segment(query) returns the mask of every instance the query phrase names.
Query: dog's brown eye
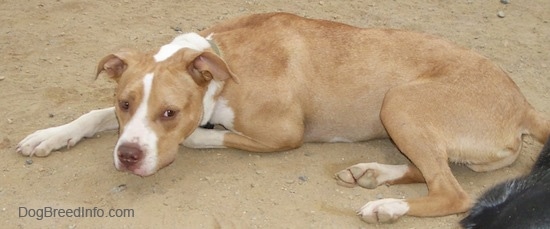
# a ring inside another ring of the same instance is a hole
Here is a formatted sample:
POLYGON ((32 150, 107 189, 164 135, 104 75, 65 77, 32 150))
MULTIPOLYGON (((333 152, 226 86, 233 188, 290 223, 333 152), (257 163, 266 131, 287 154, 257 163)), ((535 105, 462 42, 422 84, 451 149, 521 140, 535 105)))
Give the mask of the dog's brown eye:
POLYGON ((164 118, 171 118, 175 116, 177 112, 173 110, 166 110, 165 112, 164 110, 163 117, 164 118))
POLYGON ((120 101, 119 104, 120 109, 124 111, 127 111, 128 110, 130 105, 128 101, 120 101))

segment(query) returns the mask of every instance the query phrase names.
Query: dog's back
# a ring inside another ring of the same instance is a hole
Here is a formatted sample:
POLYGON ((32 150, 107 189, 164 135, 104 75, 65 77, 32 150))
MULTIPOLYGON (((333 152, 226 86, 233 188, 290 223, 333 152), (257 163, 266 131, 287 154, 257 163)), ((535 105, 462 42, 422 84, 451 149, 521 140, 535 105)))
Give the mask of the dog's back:
POLYGON ((363 29, 335 22, 305 18, 283 12, 247 16, 227 21, 197 33, 182 34, 172 42, 150 52, 124 51, 107 55, 98 64, 98 73, 104 72, 117 82, 115 107, 91 112, 66 125, 39 131, 22 140, 17 149, 21 154, 46 156, 54 149, 72 145, 85 136, 93 136, 97 131, 119 128, 120 136, 114 150, 115 166, 141 176, 149 176, 174 160, 180 144, 195 148, 233 148, 257 152, 285 151, 299 147, 305 142, 354 142, 389 137, 413 164, 391 165, 375 163, 360 163, 339 172, 337 176, 342 185, 372 188, 385 184, 427 183, 429 192, 427 196, 404 199, 389 198, 371 201, 363 206, 358 214, 367 222, 390 222, 405 214, 424 217, 449 215, 467 211, 471 205, 469 197, 452 174, 447 161, 463 163, 475 171, 489 171, 507 166, 515 161, 521 149, 523 135, 531 135, 542 143, 550 136, 550 120, 532 107, 506 72, 483 56, 433 36, 416 32, 388 29, 363 29), (196 128, 208 123, 224 126, 224 130, 196 128))
POLYGON ((466 228, 550 228, 550 188, 550 138, 546 143, 539 157, 532 170, 529 175, 512 180, 500 184, 488 191, 480 197, 477 203, 471 210, 469 215, 461 221, 461 225, 466 228))

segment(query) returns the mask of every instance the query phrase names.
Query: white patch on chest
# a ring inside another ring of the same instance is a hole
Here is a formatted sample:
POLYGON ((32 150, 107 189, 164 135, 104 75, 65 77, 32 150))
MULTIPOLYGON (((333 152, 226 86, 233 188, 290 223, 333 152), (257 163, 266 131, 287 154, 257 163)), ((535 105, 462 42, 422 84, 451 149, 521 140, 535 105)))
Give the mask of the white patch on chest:
POLYGON ((183 48, 188 48, 199 51, 202 51, 211 47, 207 39, 201 36, 196 33, 186 33, 188 34, 183 34, 176 37, 172 42, 161 47, 158 53, 154 55, 155 62, 162 62, 170 57, 178 51, 183 48))
POLYGON ((214 108, 214 111, 210 119, 210 122, 214 124, 219 124, 230 130, 233 130, 234 126, 234 122, 235 116, 233 109, 228 105, 228 100, 222 97, 218 98, 218 99, 214 108))
POLYGON ((215 96, 219 90, 223 85, 223 82, 212 80, 209 84, 206 92, 204 97, 203 98, 203 116, 200 125, 203 125, 207 124, 210 120, 214 112, 215 104, 216 106, 215 96))

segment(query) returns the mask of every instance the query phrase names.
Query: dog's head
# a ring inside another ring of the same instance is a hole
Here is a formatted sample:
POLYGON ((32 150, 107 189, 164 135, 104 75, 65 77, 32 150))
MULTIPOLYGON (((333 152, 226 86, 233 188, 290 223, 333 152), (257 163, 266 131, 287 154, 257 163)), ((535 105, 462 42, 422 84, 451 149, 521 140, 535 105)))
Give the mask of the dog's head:
POLYGON ((137 175, 144 176, 150 175, 174 161, 180 143, 187 137, 200 125, 203 113, 203 100, 207 90, 219 90, 225 80, 234 77, 227 65, 220 57, 213 53, 209 43, 206 39, 193 33, 179 36, 173 42, 162 47, 154 53, 150 54, 128 51, 124 51, 106 56, 99 62, 97 74, 104 72, 117 82, 115 107, 119 125, 119 138, 114 150, 114 165, 119 170, 127 170, 137 175), (212 84, 218 87, 208 87, 212 84))

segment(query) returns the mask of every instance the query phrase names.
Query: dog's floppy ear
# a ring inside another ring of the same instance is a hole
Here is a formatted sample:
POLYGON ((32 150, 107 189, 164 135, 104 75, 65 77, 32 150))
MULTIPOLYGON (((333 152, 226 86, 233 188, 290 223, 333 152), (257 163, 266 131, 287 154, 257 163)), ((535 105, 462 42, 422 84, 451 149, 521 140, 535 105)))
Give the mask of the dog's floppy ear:
POLYGON ((193 59, 189 64, 187 68, 189 73, 198 85, 202 85, 209 81, 213 79, 221 81, 224 81, 230 78, 237 83, 239 83, 238 79, 232 71, 230 70, 225 61, 215 54, 211 52, 202 52, 193 59))
POLYGON ((100 60, 97 67, 96 78, 103 72, 106 72, 108 76, 118 82, 118 81, 123 73, 128 67, 128 60, 131 55, 131 51, 121 51, 121 52, 110 54, 106 56, 100 60))

